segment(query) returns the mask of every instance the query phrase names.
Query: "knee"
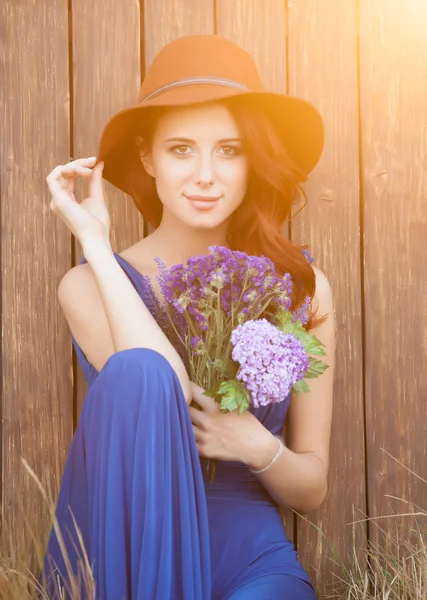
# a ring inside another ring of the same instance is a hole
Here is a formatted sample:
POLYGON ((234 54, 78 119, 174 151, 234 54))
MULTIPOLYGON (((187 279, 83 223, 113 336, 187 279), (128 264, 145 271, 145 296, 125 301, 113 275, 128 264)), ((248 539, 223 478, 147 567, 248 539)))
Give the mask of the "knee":
POLYGON ((121 350, 116 352, 109 357, 100 371, 95 381, 99 381, 112 376, 115 381, 119 378, 128 378, 134 376, 152 375, 158 373, 164 376, 171 373, 173 370, 170 364, 164 356, 156 351, 146 347, 137 347, 121 350))
POLYGON ((175 394, 173 393, 179 385, 175 372, 167 359, 160 353, 149 348, 137 347, 119 351, 111 355, 103 366, 88 392, 88 396, 92 398, 102 398, 102 402, 114 403, 127 408, 133 402, 144 403, 145 399, 149 402, 164 402, 168 403, 175 394))

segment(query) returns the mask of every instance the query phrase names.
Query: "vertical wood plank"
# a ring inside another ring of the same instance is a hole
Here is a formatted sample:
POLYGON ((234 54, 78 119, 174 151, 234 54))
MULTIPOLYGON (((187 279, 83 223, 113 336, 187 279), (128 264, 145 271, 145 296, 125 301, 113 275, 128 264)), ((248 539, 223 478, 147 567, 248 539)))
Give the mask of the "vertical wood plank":
MULTIPOLYGON (((415 504, 423 508, 427 505, 427 487, 389 456, 386 451, 426 480, 425 442, 427 435, 427 421, 425 417, 425 401, 427 397, 427 266, 426 262, 427 200, 426 160, 427 154, 427 36, 427 4, 423 2, 406 2, 402 0, 360 0, 361 96, 363 167, 366 340, 366 370, 368 494, 369 513, 371 517, 410 512, 415 504), (387 494, 400 498, 405 502, 386 498, 387 494)), ((385 531, 395 534, 397 529, 408 540, 410 527, 418 528, 414 519, 406 518, 382 520, 380 524, 385 531)), ((371 526, 371 537, 376 543, 379 539, 377 527, 371 526)))
POLYGON ((24 534, 23 517, 29 518, 29 525, 36 535, 44 535, 48 520, 47 510, 37 487, 21 463, 21 458, 25 459, 47 489, 58 490, 67 449, 73 433, 71 354, 68 333, 56 299, 56 289, 62 274, 70 267, 70 237, 64 237, 63 226, 50 209, 50 197, 45 178, 58 162, 69 155, 68 16, 66 1, 48 0, 42 2, 5 0, 1 3, 0 18, 4 54, 0 122, 2 301, 3 336, 2 343, 2 514, 6 521, 8 532, 22 556, 30 541, 24 534))
POLYGON ((177 37, 194 34, 214 33, 214 14, 213 10, 214 0, 145 0, 145 45, 146 67, 150 65, 154 57, 162 47, 177 37))
MULTIPOLYGON (((73 0, 72 7, 73 88, 74 110, 74 158, 96 155, 100 134, 107 121, 114 113, 136 103, 140 87, 140 4, 134 0, 94 0, 89 3, 82 0, 73 0)), ((135 243, 143 237, 143 219, 134 204, 132 198, 104 180, 104 193, 111 220, 111 242, 113 250, 117 252, 135 243)), ((79 414, 87 390, 87 386, 79 366, 77 372, 77 401, 79 414)), ((78 191, 82 198, 87 194, 87 183, 82 181, 78 191)), ((76 241, 76 262, 80 262, 82 252, 80 244, 76 241)))
MULTIPOLYGON (((286 92, 286 26, 285 3, 281 0, 271 0, 267 3, 262 3, 257 0, 236 0, 232 2, 225 0, 217 0, 217 28, 219 34, 232 40, 251 54, 259 70, 265 88, 280 92, 286 92)), ((295 524, 294 513, 289 510, 283 510, 283 516, 288 539, 295 540, 295 524)), ((287 223, 284 229, 284 235, 288 235, 287 223)))
POLYGON ((272 0, 262 3, 257 0, 235 0, 231 3, 226 0, 217 0, 217 29, 219 34, 230 39, 250 53, 254 59, 260 72, 263 83, 266 88, 279 92, 286 92, 286 51, 285 6, 283 0, 272 0))
MULTIPOLYGON (((330 458, 329 493, 322 507, 302 520, 298 518, 298 549, 300 558, 313 580, 319 593, 323 594, 332 582, 335 570, 327 538, 347 564, 353 546, 351 522, 365 515, 364 430, 363 410, 361 284, 359 216, 357 70, 356 37, 356 8, 353 0, 306 0, 302 2, 289 0, 288 8, 289 74, 289 92, 309 100, 319 109, 325 120, 326 142, 323 156, 306 186, 308 202, 304 210, 292 220, 292 237, 299 243, 308 243, 317 265, 330 280, 334 295, 337 330, 336 372, 334 394, 334 411, 330 458)), ((364 527, 355 530, 357 547, 363 548, 364 527)))

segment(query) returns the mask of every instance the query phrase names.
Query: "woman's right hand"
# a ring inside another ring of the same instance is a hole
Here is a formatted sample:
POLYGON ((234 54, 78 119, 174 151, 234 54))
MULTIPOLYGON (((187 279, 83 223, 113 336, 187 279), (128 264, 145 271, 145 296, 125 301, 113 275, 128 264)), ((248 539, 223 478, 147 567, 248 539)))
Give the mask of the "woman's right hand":
POLYGON ((102 185, 102 176, 103 162, 98 163, 94 168, 93 166, 96 162, 96 157, 73 160, 65 165, 57 165, 46 178, 47 183, 52 196, 50 207, 53 212, 58 215, 83 246, 94 239, 100 239, 110 246, 109 236, 110 232, 110 217, 104 199, 102 185), (79 203, 75 196, 75 181, 77 177, 89 177, 89 196, 79 203))

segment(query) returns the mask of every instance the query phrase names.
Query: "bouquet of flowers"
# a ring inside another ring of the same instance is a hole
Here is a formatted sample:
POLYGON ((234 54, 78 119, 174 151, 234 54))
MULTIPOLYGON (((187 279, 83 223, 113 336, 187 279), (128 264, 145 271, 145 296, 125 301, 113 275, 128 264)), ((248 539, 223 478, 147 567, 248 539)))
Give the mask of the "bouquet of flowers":
POLYGON ((293 285, 290 273, 278 278, 273 261, 264 256, 252 256, 220 246, 209 246, 209 255, 200 255, 190 258, 185 265, 178 264, 167 269, 160 259, 156 259, 159 269, 158 280, 163 299, 162 305, 157 301, 150 282, 152 306, 156 319, 178 351, 187 368, 190 379, 205 390, 205 394, 212 397, 219 403, 221 411, 247 410, 251 404, 256 407, 283 401, 291 391, 310 391, 306 380, 320 376, 328 365, 310 355, 325 355, 323 344, 303 328, 309 319, 310 297, 295 311, 290 310, 293 285))

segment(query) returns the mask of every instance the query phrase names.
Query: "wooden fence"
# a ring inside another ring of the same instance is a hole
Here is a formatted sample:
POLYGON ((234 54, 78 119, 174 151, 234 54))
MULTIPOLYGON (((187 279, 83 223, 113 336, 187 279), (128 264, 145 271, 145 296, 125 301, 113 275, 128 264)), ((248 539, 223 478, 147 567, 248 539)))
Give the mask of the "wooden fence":
MULTIPOLYGON (((2 45, 2 94, 0 108, 2 319, 2 509, 18 534, 17 507, 23 503, 33 522, 47 524, 46 511, 20 460, 24 458, 44 482, 49 472, 58 490, 61 472, 86 390, 84 380, 75 357, 68 328, 57 301, 56 289, 63 274, 80 260, 80 249, 60 220, 50 210, 45 176, 59 162, 96 153, 99 134, 110 115, 136 101, 143 72, 158 50, 173 38, 190 33, 217 33, 230 38, 253 53, 267 87, 305 97, 319 108, 326 122, 326 150, 306 189, 309 197, 308 207, 291 222, 292 240, 307 244, 331 282, 335 296, 337 329, 337 362, 329 493, 323 506, 306 520, 286 515, 287 528, 298 547, 300 558, 322 595, 340 569, 331 559, 330 543, 348 566, 354 543, 359 554, 370 540, 378 540, 378 526, 362 519, 411 510, 412 504, 427 508, 427 486, 412 475, 405 466, 426 479, 425 442, 427 422, 423 408, 427 397, 427 178, 424 172, 427 166, 427 2, 419 0, 145 0, 2 0, 0 10, 2 45), (389 499, 388 494, 410 502, 389 499)), ((143 237, 143 223, 131 199, 106 183, 105 188, 113 225, 112 246, 117 253, 143 237)), ((383 520, 381 529, 394 528, 395 520, 383 520)))

